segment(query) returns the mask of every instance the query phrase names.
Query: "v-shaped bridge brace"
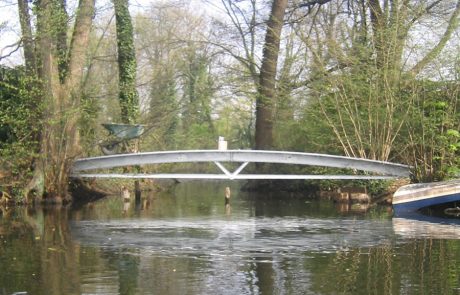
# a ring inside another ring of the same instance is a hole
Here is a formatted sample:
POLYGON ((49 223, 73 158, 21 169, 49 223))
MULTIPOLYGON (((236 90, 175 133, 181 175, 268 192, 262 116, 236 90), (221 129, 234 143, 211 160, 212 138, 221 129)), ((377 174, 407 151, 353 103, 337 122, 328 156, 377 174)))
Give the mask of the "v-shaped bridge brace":
POLYGON ((234 172, 229 172, 220 162, 214 161, 214 162, 221 170, 225 175, 227 175, 230 180, 231 180, 235 179, 235 175, 236 177, 249 163, 250 162, 245 162, 240 165, 234 172))

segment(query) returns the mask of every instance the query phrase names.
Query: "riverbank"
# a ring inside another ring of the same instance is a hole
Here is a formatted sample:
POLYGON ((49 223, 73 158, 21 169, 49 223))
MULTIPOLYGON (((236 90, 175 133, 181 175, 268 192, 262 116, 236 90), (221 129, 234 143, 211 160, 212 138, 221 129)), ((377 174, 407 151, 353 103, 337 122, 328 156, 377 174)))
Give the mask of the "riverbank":
MULTIPOLYGON (((410 183, 409 179, 398 179, 393 181, 351 182, 327 182, 321 181, 317 182, 292 180, 246 181, 240 187, 241 191, 246 192, 258 192, 262 193, 281 192, 289 193, 291 196, 308 198, 315 197, 322 199, 327 199, 337 203, 382 204, 390 206, 393 194, 399 187, 410 183)), ((79 180, 73 181, 69 187, 72 200, 62 200, 62 204, 73 203, 82 204, 95 201, 106 196, 120 194, 122 187, 125 187, 134 193, 134 184, 132 181, 115 179, 104 179, 102 180, 81 181, 79 180)), ((140 182, 141 191, 152 191, 156 192, 169 190, 180 182, 176 180, 164 180, 158 181, 144 180, 140 182)), ((6 190, 1 190, 0 186, 0 206, 31 205, 25 199, 6 190)), ((57 203, 54 201, 42 200, 38 203, 57 203)))

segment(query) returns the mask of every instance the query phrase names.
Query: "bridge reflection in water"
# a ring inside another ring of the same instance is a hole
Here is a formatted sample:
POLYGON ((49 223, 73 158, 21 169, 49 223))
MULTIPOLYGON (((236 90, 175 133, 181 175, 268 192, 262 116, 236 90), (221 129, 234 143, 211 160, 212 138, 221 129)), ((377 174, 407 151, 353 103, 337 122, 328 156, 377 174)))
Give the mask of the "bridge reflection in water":
POLYGON ((403 218, 392 219, 387 211, 376 208, 367 214, 337 213, 330 201, 291 197, 289 193, 259 194, 237 192, 238 183, 229 184, 235 192, 232 196, 232 213, 227 215, 220 197, 227 183, 201 182, 182 182, 173 190, 146 195, 152 205, 139 208, 131 200, 131 207, 123 211, 126 202, 119 196, 108 197, 76 210, 55 207, 13 208, 0 214, 0 294, 11 294, 24 291, 36 295, 83 294, 222 294, 351 294, 356 295, 381 294, 457 294, 460 289, 460 234, 453 220, 432 221, 403 218))
POLYGON ((122 154, 81 159, 75 161, 72 170, 72 176, 82 178, 151 178, 160 179, 164 178, 171 179, 227 179, 231 180, 242 179, 386 179, 406 177, 410 176, 409 166, 405 165, 373 160, 323 154, 277 151, 251 150, 190 150, 186 151, 171 151, 122 154), (92 170, 141 165, 173 163, 197 163, 199 162, 214 162, 222 173, 218 174, 183 173, 179 174, 165 173, 156 174, 138 173, 86 173, 92 170), (274 174, 240 174, 249 163, 261 163, 284 164, 317 166, 326 167, 343 168, 362 171, 373 174, 323 175, 274 174), (221 163, 241 163, 236 170, 230 171, 221 163))

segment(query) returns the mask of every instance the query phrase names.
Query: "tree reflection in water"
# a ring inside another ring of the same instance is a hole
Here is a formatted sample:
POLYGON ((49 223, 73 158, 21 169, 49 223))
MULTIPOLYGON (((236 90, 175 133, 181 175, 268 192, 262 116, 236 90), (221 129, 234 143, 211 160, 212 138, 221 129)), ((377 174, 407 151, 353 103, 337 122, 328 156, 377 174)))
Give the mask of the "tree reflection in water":
POLYGON ((76 211, 60 208, 2 210, 0 222, 0 295, 26 291, 30 294, 264 294, 421 294, 458 294, 460 289, 460 241, 454 238, 460 227, 442 227, 435 224, 423 225, 423 229, 433 228, 437 236, 414 228, 415 221, 406 222, 388 217, 386 211, 355 215, 337 214, 333 204, 314 200, 259 197, 232 194, 231 211, 223 205, 221 187, 208 186, 193 190, 177 191, 173 194, 150 196, 141 200, 139 206, 132 205, 123 211, 124 201, 119 198, 109 198, 76 211), (438 236, 440 229, 450 232, 450 236, 438 236))

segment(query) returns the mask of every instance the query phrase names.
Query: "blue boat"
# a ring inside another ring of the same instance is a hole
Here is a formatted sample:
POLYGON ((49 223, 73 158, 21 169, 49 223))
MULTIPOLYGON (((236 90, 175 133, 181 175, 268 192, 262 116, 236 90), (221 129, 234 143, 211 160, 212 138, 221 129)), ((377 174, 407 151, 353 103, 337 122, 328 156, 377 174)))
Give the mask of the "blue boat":
POLYGON ((393 208, 396 216, 405 215, 423 208, 426 207, 459 201, 460 203, 460 179, 433 183, 412 184, 403 186, 396 191, 393 197, 393 208))

